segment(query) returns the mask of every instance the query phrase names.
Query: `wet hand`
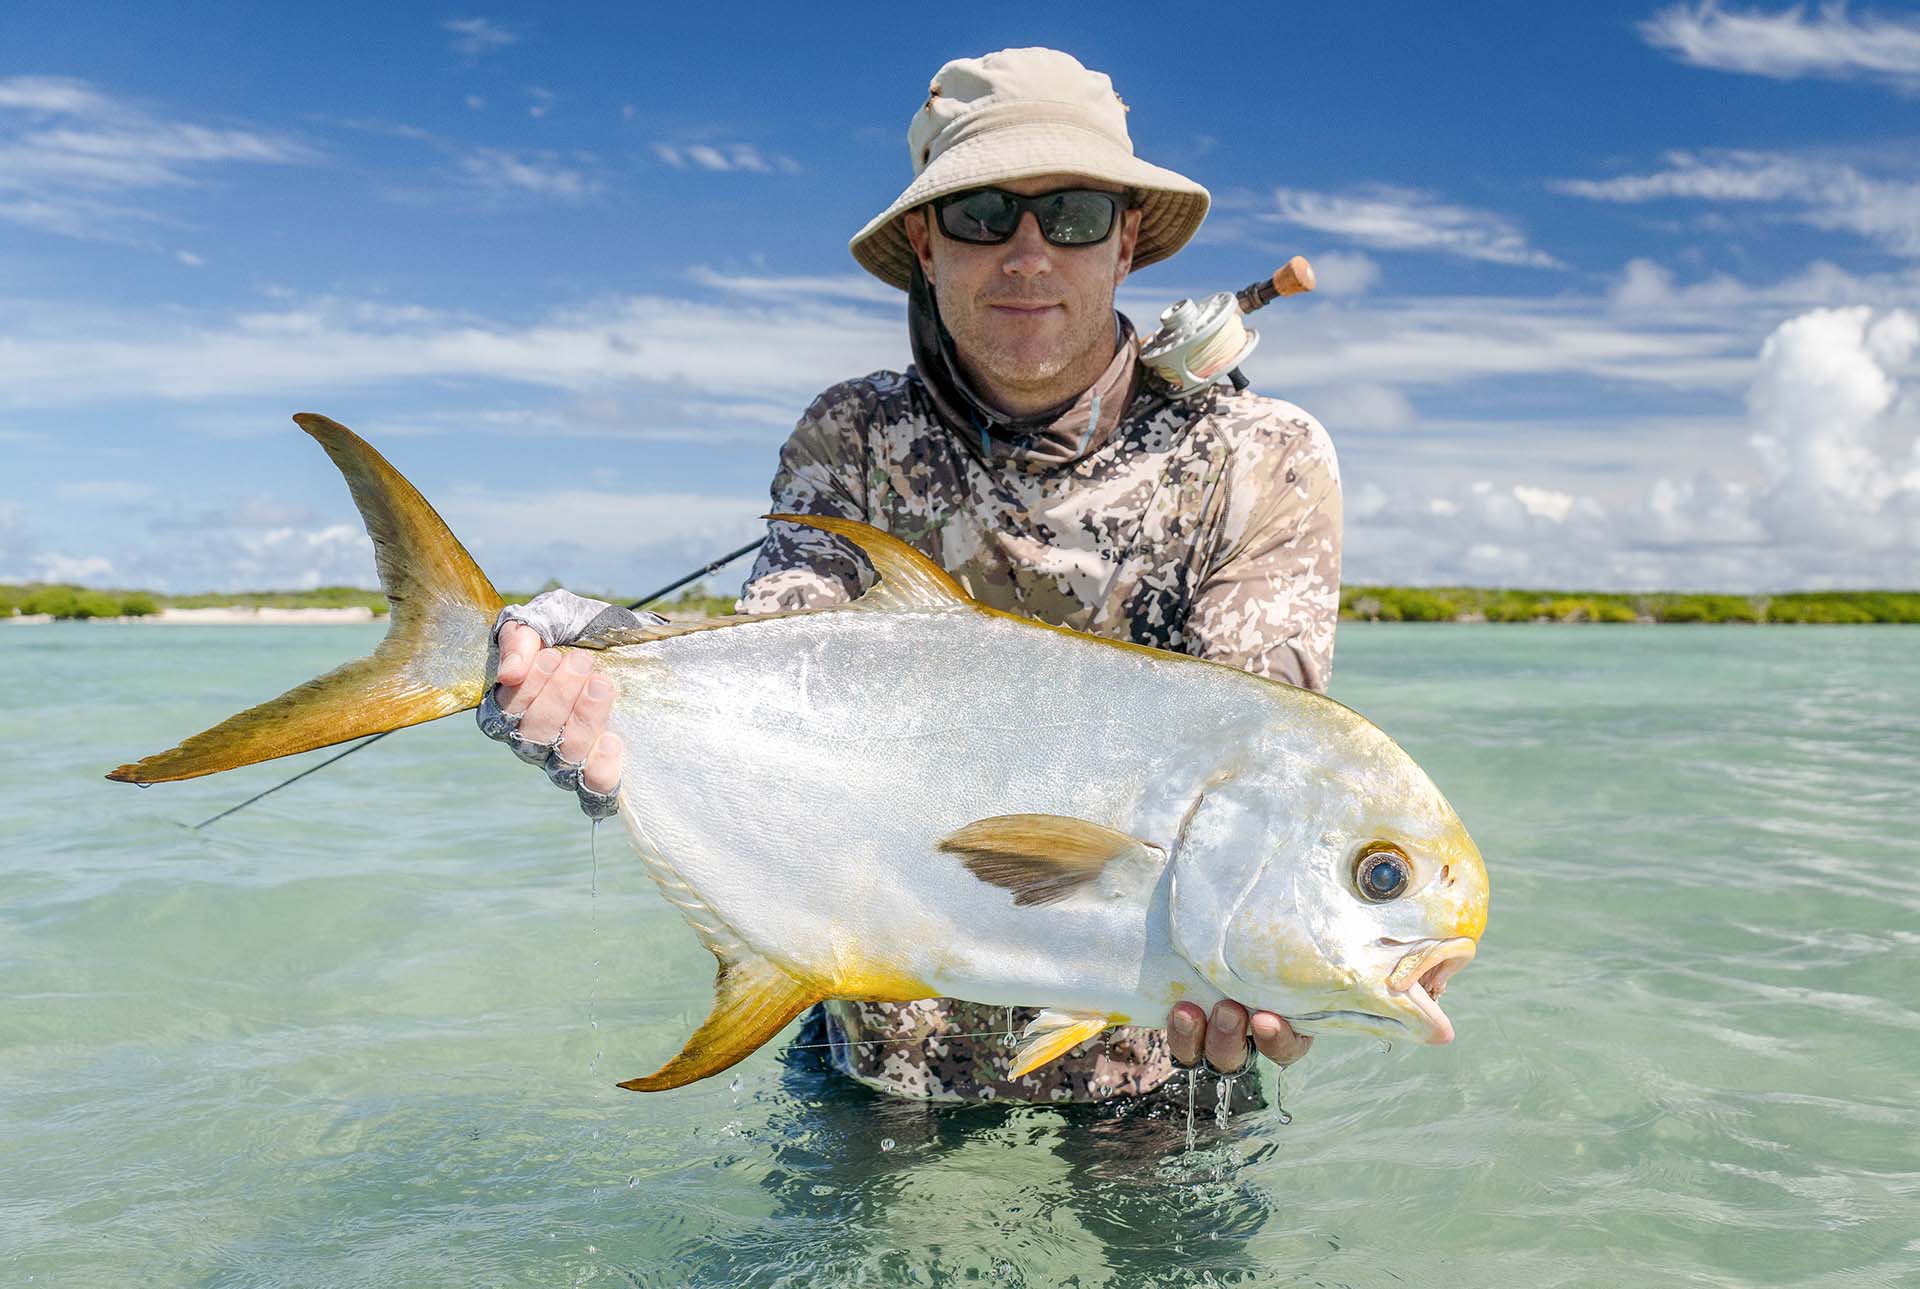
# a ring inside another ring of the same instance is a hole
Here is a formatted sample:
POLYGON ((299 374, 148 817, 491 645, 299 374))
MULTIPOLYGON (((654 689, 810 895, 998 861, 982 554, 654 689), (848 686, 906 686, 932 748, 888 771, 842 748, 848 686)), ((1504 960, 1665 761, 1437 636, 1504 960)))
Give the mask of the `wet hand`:
POLYGON ((528 743, 546 744, 559 734, 563 758, 586 764, 580 779, 593 793, 610 793, 620 783, 623 743, 620 736, 605 729, 616 689, 609 679, 594 674, 594 657, 589 651, 545 648, 539 634, 520 622, 507 622, 500 630, 495 701, 507 714, 521 716, 519 734, 528 743))
POLYGON ((1247 1008, 1228 999, 1215 1004, 1211 1015, 1192 1002, 1177 1003, 1169 1014, 1167 1028, 1171 1055, 1176 1063, 1190 1067, 1198 1064, 1203 1053, 1216 1070, 1236 1074, 1246 1062, 1249 1024, 1256 1050, 1283 1068, 1304 1057, 1314 1038, 1296 1034, 1284 1018, 1275 1013, 1260 1010, 1249 1015, 1247 1008))

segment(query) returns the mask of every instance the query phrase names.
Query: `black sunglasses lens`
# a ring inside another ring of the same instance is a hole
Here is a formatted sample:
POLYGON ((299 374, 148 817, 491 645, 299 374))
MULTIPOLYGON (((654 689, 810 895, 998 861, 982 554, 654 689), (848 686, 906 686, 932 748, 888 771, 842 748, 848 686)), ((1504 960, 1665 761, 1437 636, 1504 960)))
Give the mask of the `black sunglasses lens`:
POLYGON ((939 205, 939 217, 942 230, 957 240, 978 243, 996 243, 1009 239, 1016 229, 1022 214, 1021 206, 1007 193, 994 189, 973 191, 939 205))
POLYGON ((1051 242, 1061 245, 1080 245, 1097 243, 1105 239, 1111 231, 1117 208, 1116 200, 1109 194, 1087 190, 1070 190, 1048 194, 1036 213, 1043 235, 1051 242))

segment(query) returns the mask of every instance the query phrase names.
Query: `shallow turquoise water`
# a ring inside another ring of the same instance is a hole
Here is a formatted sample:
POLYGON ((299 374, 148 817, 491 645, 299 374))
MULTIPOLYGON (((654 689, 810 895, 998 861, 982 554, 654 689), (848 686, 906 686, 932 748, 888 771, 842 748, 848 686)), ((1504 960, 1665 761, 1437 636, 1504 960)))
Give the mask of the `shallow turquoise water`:
POLYGON ((585 823, 566 800, 459 719, 401 734, 201 833, 184 828, 324 754, 140 793, 98 775, 369 648, 379 629, 71 625, 0 630, 0 682, 13 699, 0 781, 0 1284, 256 1285, 1134 1283, 1887 1285, 1920 1281, 1920 637, 1912 628, 1342 627, 1334 693, 1394 733, 1445 789, 1486 853, 1495 892, 1481 957, 1448 990, 1460 1041, 1444 1050, 1328 1038, 1277 1084, 1293 1123, 1253 1113, 1183 1149, 1184 1124, 1007 1108, 930 1108, 851 1093, 764 1050, 727 1078, 649 1098, 610 1085, 659 1064, 707 1010, 712 964, 609 830, 594 875, 585 823))

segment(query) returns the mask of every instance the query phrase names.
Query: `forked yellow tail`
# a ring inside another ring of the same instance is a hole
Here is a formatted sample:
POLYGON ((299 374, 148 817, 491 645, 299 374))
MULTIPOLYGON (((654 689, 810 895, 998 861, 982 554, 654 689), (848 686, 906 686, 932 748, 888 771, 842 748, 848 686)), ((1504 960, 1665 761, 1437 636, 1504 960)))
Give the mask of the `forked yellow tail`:
POLYGON ((143 784, 189 779, 433 720, 478 706, 485 689, 491 628, 504 601, 422 495, 377 452, 347 428, 316 414, 299 414, 293 420, 320 443, 344 475, 375 547, 378 576, 392 609, 387 635, 371 656, 342 666, 188 739, 175 748, 113 770, 108 779, 143 784))

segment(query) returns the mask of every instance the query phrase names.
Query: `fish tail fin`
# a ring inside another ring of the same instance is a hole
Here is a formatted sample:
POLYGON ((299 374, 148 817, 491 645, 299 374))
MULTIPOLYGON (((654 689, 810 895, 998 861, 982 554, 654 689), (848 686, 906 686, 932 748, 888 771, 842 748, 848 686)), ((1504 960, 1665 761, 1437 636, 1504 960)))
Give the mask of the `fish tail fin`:
POLYGON ((413 725, 476 707, 484 694, 492 627, 503 602, 493 586, 421 494, 369 445, 346 428, 322 416, 301 413, 294 421, 324 448, 344 476, 375 547, 378 575, 391 607, 387 636, 370 656, 338 668, 190 738, 173 749, 112 770, 108 779, 144 784, 192 778, 413 725))
POLYGON ((708 1018, 688 1040, 680 1053, 656 1072, 617 1084, 621 1089, 648 1092, 674 1089, 723 1071, 756 1051, 806 1008, 823 999, 821 992, 761 955, 749 954, 734 955, 715 949, 719 964, 715 985, 715 1000, 708 1018))

